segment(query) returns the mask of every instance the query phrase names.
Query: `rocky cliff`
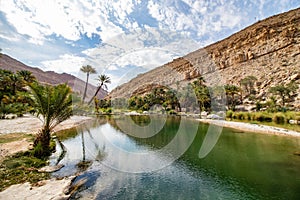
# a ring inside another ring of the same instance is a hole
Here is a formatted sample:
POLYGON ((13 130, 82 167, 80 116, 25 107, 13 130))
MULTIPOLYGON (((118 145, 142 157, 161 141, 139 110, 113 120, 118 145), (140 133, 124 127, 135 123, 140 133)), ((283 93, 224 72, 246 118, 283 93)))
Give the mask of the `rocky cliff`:
MULTIPOLYGON (((223 84, 232 84, 239 85, 241 79, 251 75, 257 77, 256 89, 258 90, 257 98, 265 98, 270 87, 280 84, 286 84, 293 80, 300 84, 300 8, 274 16, 258 22, 223 40, 191 53, 141 75, 122 85, 113 90, 110 94, 111 98, 129 97, 135 94, 142 94, 148 92, 156 85, 161 85, 175 88, 184 85, 202 75, 209 85, 223 84)), ((293 103, 296 107, 300 107, 300 88, 298 94, 293 103)))
MULTIPOLYGON (((66 83, 71 87, 74 92, 81 94, 83 93, 85 85, 85 82, 78 78, 72 75, 65 73, 60 74, 52 71, 49 71, 45 72, 38 68, 36 68, 28 66, 9 56, 4 54, 0 54, 0 68, 2 69, 9 70, 14 72, 22 70, 27 70, 31 72, 38 80, 38 81, 46 83, 56 85, 54 84, 66 83)), ((94 94, 96 90, 96 87, 90 84, 89 85, 87 91, 87 99, 91 98, 94 94)), ((100 90, 98 97, 103 98, 107 93, 106 91, 102 90, 101 92, 100 90)))

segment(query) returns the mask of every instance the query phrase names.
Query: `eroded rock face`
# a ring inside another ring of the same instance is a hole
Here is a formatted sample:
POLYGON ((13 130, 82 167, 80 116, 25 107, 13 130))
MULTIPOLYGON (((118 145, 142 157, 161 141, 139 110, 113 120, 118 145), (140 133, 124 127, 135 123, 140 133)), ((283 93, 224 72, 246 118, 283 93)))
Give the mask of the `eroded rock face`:
MULTIPOLYGON (((286 84, 291 81, 295 81, 300 85, 300 8, 278 15, 274 16, 259 22, 223 40, 191 53, 183 57, 175 59, 173 61, 148 72, 140 75, 129 82, 120 86, 111 92, 110 97, 116 98, 132 96, 133 92, 138 93, 144 93, 149 92, 144 85, 158 84, 176 89, 176 85, 184 85, 202 75, 205 79, 208 85, 221 84, 232 84, 239 85, 242 78, 251 75, 257 77, 259 84, 255 85, 259 94, 266 94, 270 87, 279 84, 286 84)), ((300 88, 298 94, 293 103, 296 107, 300 107, 300 88)))

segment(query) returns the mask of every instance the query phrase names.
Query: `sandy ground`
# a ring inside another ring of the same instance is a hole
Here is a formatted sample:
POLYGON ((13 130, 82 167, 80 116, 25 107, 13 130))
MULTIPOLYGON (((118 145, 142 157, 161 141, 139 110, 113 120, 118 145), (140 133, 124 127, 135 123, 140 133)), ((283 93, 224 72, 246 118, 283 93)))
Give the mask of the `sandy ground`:
MULTIPOLYGON (((8 134, 13 133, 36 134, 40 129, 42 125, 41 121, 35 117, 31 115, 26 115, 23 117, 14 119, 0 120, 0 135, 8 134)), ((25 139, 24 139, 20 141, 16 141, 8 143, 0 144, 0 161, 6 156, 22 151, 27 151, 31 144, 25 139)), ((77 116, 72 116, 71 118, 65 121, 58 125, 55 129, 55 131, 58 131, 72 128, 77 126, 92 119, 91 117, 77 116)))
POLYGON ((197 119, 197 120, 202 122, 216 125, 224 127, 232 128, 240 130, 245 131, 260 133, 269 134, 282 135, 291 136, 300 137, 300 132, 298 132, 281 128, 264 125, 254 124, 239 122, 228 121, 222 120, 202 119, 197 119))
MULTIPOLYGON (((0 120, 0 134, 19 133, 33 134, 37 133, 40 128, 41 128, 42 124, 41 120, 40 120, 34 116, 30 115, 24 115, 24 117, 13 119, 0 120)), ((55 131, 63 130, 64 129, 68 129, 78 125, 88 120, 92 119, 91 117, 79 116, 72 116, 71 118, 65 121, 58 125, 55 129, 55 131)))

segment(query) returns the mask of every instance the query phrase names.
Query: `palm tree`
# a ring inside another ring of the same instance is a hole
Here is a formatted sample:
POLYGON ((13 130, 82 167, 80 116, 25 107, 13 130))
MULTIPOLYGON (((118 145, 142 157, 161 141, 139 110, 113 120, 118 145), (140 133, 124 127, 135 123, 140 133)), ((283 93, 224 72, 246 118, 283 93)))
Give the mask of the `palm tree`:
POLYGON ((82 66, 80 70, 88 75, 87 76, 85 87, 83 96, 82 101, 83 103, 86 97, 88 82, 90 73, 91 74, 95 74, 96 72, 95 68, 91 67, 93 66, 87 65, 86 66, 82 66))
POLYGON ((102 86, 106 87, 104 88, 107 89, 107 85, 105 84, 110 83, 111 83, 110 77, 106 76, 108 75, 102 74, 101 75, 100 74, 96 80, 99 81, 100 84, 99 85, 97 88, 97 89, 93 97, 92 97, 88 103, 88 105, 92 102, 94 98, 95 98, 102 87, 102 86))
POLYGON ((246 91, 246 95, 244 96, 248 96, 252 94, 256 94, 255 93, 254 85, 256 80, 257 82, 257 78, 254 76, 248 76, 244 78, 240 81, 240 85, 243 86, 246 91))
POLYGON ((23 79, 26 83, 31 83, 35 81, 36 81, 35 75, 34 77, 32 74, 33 73, 27 70, 20 70, 22 71, 18 71, 17 74, 17 75, 23 79))
POLYGON ((19 76, 13 73, 13 75, 12 73, 10 77, 12 92, 12 94, 15 95, 17 90, 21 87, 21 81, 19 76))
POLYGON ((235 110, 235 107, 238 102, 236 96, 237 95, 239 94, 240 90, 240 88, 239 87, 235 85, 230 85, 228 84, 224 86, 225 92, 227 97, 228 105, 230 110, 235 110))
POLYGON ((56 126, 67 119, 72 115, 72 102, 71 91, 70 87, 65 84, 61 84, 56 86, 45 85, 41 85, 36 82, 29 85, 30 91, 31 104, 37 117, 43 122, 42 128, 37 135, 34 141, 34 155, 41 158, 50 155, 50 146, 49 148, 50 141, 50 137, 51 133, 56 126))

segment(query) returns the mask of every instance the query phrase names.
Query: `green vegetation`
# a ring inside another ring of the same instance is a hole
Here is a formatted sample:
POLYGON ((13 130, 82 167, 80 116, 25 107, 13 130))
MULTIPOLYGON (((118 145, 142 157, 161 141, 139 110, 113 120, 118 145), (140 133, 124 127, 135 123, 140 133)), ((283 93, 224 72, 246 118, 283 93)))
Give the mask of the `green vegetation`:
POLYGON ((226 85, 224 86, 225 90, 227 99, 228 108, 231 110, 235 110, 236 105, 238 104, 240 99, 239 92, 241 91, 239 87, 234 85, 226 85))
POLYGON ((244 78, 243 78, 240 82, 241 85, 244 90, 245 96, 247 97, 251 95, 255 95, 256 94, 256 90, 254 89, 254 85, 257 80, 258 79, 254 76, 248 76, 244 78))
POLYGON ((26 139, 31 141, 32 140, 33 142, 33 135, 29 134, 19 133, 13 133, 9 134, 6 134, 2 135, 1 133, 0 138, 0 144, 2 143, 6 143, 10 142, 17 141, 24 139, 26 139))
POLYGON ((32 157, 30 151, 22 153, 18 153, 10 157, 8 157, 0 163, 0 180, 1 178, 0 187, 0 191, 2 191, 10 185, 23 183, 28 181, 31 183, 35 183, 41 180, 49 179, 51 174, 38 172, 38 169, 46 165, 46 161, 38 158, 32 157))
POLYGON ((209 88, 205 85, 205 81, 204 81, 203 77, 200 77, 200 78, 192 83, 192 85, 194 92, 195 93, 198 104, 199 105, 200 113, 205 110, 208 110, 210 107, 211 100, 209 92, 209 88))
POLYGON ((257 123, 269 125, 273 126, 277 126, 297 131, 300 131, 300 126, 296 124, 300 124, 300 112, 295 112, 291 111, 285 112, 278 112, 274 113, 265 111, 263 112, 234 112, 230 110, 226 112, 226 117, 228 120, 241 121, 253 123, 257 123), (290 124, 290 120, 291 120, 295 123, 294 124, 290 124))
POLYGON ((23 70, 16 73, 10 72, 12 71, 4 70, 0 69, 0 97, 1 101, 0 106, 0 118, 5 119, 8 114, 14 114, 18 116, 22 116, 23 114, 32 110, 32 108, 29 104, 28 91, 26 90, 26 86, 28 83, 32 83, 36 81, 35 77, 28 71, 23 70))
POLYGON ((136 110, 149 111, 152 106, 159 106, 164 109, 162 111, 167 112, 175 109, 178 111, 180 110, 180 106, 174 90, 162 87, 158 88, 156 88, 151 91, 152 92, 144 96, 132 96, 128 101, 128 108, 131 110, 136 110))
POLYGON ((33 106, 34 110, 33 110, 37 117, 39 117, 43 122, 43 126, 34 141, 34 156, 41 158, 49 156, 51 151, 50 146, 50 135, 54 128, 59 124, 69 118, 72 114, 72 102, 71 89, 66 84, 62 84, 55 86, 46 85, 42 85, 37 83, 32 83, 34 84, 29 84, 30 90, 31 105, 33 106))
POLYGON ((290 82, 290 83, 285 86, 286 85, 281 84, 270 88, 269 92, 276 96, 279 96, 281 99, 281 104, 283 108, 288 100, 289 101, 293 96, 298 88, 298 85, 294 82, 290 82))

